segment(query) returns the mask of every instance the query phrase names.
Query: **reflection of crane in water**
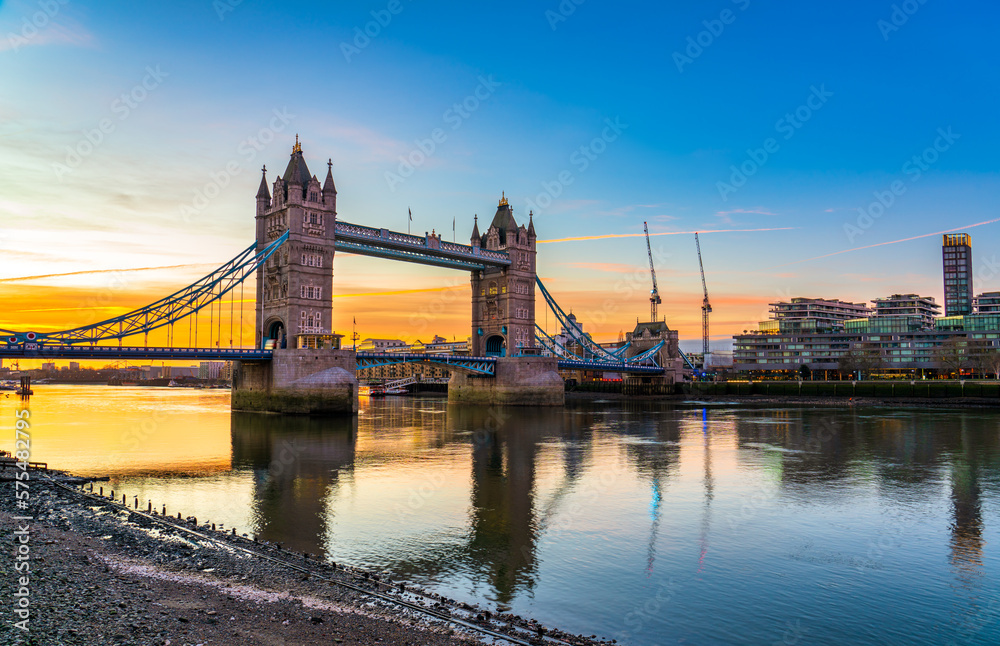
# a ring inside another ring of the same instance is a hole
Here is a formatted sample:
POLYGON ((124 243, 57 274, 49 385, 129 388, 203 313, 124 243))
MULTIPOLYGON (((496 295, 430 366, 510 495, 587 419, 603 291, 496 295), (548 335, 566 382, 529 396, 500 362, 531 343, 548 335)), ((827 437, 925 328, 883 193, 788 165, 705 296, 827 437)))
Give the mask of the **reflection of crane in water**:
POLYGON ((701 526, 700 544, 701 548, 698 571, 700 573, 704 566, 704 560, 708 550, 708 538, 711 522, 711 505, 714 495, 714 479, 712 475, 710 436, 707 417, 707 409, 702 409, 702 429, 704 441, 704 482, 705 494, 704 511, 701 526))
POLYGON ((662 496, 661 486, 659 474, 653 476, 651 483, 652 489, 652 499, 650 504, 651 526, 650 534, 647 551, 647 565, 646 572, 647 578, 651 576, 653 572, 655 559, 655 547, 658 535, 658 531, 662 516, 661 508, 662 496))
POLYGON ((670 470, 676 467, 678 462, 679 444, 675 441, 678 437, 662 437, 662 432, 678 433, 678 427, 671 422, 665 423, 653 421, 652 426, 652 434, 655 438, 655 444, 642 444, 628 446, 628 451, 637 453, 636 460, 640 473, 649 473, 651 493, 649 511, 651 524, 647 548, 647 559, 646 576, 651 576, 654 569, 658 536, 663 514, 664 487, 669 480, 670 470))
MULTIPOLYGON (((699 565, 698 572, 702 571, 704 564, 704 560, 708 550, 708 538, 711 522, 711 505, 714 495, 714 479, 712 473, 710 437, 707 415, 707 409, 702 409, 702 430, 704 441, 704 479, 705 497, 703 518, 701 524, 699 565)), ((651 482, 652 492, 650 506, 651 525, 647 551, 647 563, 646 574, 648 578, 653 574, 656 554, 656 546, 659 528, 662 520, 662 512, 661 507, 663 498, 662 487, 659 472, 654 472, 651 482)))
POLYGON ((585 453, 584 442, 578 439, 567 439, 564 444, 563 451, 564 478, 542 507, 539 517, 538 525, 540 534, 546 531, 553 516, 555 516, 566 496, 574 491, 580 477, 584 473, 585 453))

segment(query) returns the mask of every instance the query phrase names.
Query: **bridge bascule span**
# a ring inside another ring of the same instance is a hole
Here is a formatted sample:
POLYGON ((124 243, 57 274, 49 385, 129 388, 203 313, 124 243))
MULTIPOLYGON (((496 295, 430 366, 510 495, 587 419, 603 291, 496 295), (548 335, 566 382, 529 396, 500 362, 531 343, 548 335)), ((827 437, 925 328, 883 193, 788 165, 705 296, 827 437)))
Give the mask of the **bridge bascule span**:
POLYGON ((500 199, 495 216, 482 233, 475 219, 469 245, 447 242, 434 232, 417 236, 339 220, 331 159, 324 183, 310 173, 297 139, 286 169, 269 184, 265 167, 256 197, 256 242, 206 277, 158 301, 115 318, 61 332, 16 332, 0 329, 0 356, 95 359, 223 359, 235 361, 233 410, 321 413, 357 411, 357 369, 397 363, 430 363, 447 367, 452 375, 448 399, 461 403, 561 405, 564 388, 558 370, 599 370, 672 383, 679 375, 676 334, 662 324, 651 324, 630 335, 629 343, 611 350, 593 342, 571 316, 567 317, 536 274, 536 236, 531 213, 527 225, 518 224, 506 196, 500 199), (356 352, 340 348, 340 337, 332 332, 333 262, 337 251, 471 272, 471 320, 469 356, 356 352), (223 296, 235 301, 236 291, 251 275, 256 283, 253 348, 221 347, 221 331, 213 347, 198 347, 196 317, 206 307, 220 315, 223 296), (535 324, 535 296, 537 289, 571 340, 560 344, 535 324), (166 327, 169 347, 148 347, 148 332, 166 327), (175 333, 187 327, 189 347, 180 347, 175 333))

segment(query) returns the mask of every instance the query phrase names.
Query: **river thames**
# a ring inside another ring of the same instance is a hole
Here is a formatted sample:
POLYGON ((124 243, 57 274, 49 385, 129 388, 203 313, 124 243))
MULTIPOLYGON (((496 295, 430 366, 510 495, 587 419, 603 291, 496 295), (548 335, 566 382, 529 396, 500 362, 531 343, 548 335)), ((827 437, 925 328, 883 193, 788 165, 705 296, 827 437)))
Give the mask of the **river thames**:
MULTIPOLYGON (((450 406, 440 397, 362 399, 359 417, 342 419, 231 414, 226 390, 37 385, 32 400, 32 459, 81 475, 110 477, 104 488, 177 512, 335 561, 384 572, 454 598, 508 610, 578 633, 638 644, 997 644, 1000 640, 1000 411, 969 409, 853 409, 607 401, 571 402, 563 409, 481 409, 450 406)), ((14 396, 3 398, 4 416, 13 423, 14 396)), ((13 445, 13 430, 2 447, 13 445)))

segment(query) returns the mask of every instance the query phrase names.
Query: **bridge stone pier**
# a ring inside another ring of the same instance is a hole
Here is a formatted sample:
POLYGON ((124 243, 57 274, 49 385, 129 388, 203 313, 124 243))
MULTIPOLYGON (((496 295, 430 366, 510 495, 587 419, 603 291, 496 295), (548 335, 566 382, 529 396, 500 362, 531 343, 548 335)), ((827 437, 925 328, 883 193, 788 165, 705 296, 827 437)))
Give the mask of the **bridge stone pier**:
POLYGON ((233 411, 250 411, 295 414, 356 414, 358 410, 358 383, 356 377, 356 355, 353 351, 308 348, 304 349, 275 349, 272 361, 240 361, 234 370, 231 406, 233 411))
POLYGON ((555 357, 537 357, 502 357, 497 359, 495 376, 490 377, 454 371, 448 385, 448 403, 494 406, 498 405, 519 406, 564 406, 565 388, 564 381, 557 371, 557 361, 555 357))

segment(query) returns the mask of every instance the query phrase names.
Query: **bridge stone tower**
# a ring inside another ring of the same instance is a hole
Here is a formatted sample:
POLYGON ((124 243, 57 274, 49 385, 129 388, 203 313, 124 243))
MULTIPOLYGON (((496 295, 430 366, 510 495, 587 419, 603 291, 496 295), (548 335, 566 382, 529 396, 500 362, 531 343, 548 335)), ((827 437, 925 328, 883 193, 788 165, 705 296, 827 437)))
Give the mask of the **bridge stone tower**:
POLYGON ((256 199, 256 238, 258 251, 289 229, 289 240, 257 271, 256 338, 258 347, 269 339, 275 340, 278 348, 294 348, 297 334, 330 334, 332 320, 334 238, 337 193, 332 174, 332 161, 328 162, 328 172, 322 187, 316 176, 310 174, 297 137, 285 173, 273 181, 273 194, 268 190, 265 166, 256 199))
POLYGON ((510 356, 521 353, 533 354, 535 346, 535 308, 534 303, 536 268, 536 236, 530 212, 528 226, 518 226, 513 216, 512 209, 504 195, 500 201, 494 218, 484 235, 480 236, 477 220, 470 240, 473 247, 507 252, 512 262, 508 268, 491 268, 472 272, 471 280, 472 294, 472 345, 470 349, 473 356, 498 355, 510 356))

